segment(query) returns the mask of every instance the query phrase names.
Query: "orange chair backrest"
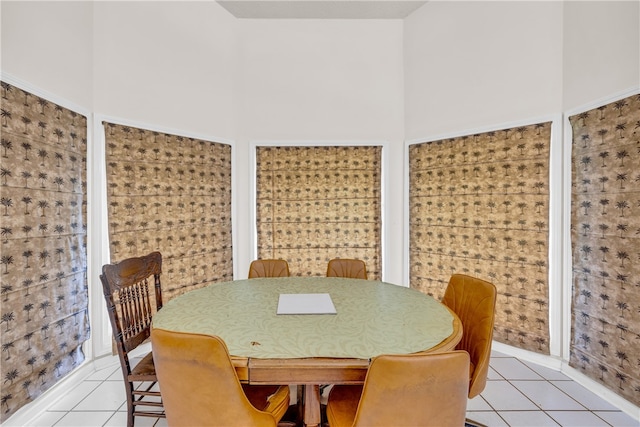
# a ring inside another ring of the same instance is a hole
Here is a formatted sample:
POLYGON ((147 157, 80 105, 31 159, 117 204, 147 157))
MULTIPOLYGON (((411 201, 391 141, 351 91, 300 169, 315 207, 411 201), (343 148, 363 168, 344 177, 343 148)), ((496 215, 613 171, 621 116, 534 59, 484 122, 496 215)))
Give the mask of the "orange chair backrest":
POLYGON ((473 368, 469 385, 469 398, 473 398, 483 390, 486 384, 490 358, 495 313, 496 295, 496 288, 492 283, 473 277, 461 274, 454 274, 450 279, 442 303, 454 311, 461 320, 463 327, 463 337, 455 349, 468 351, 473 368))
POLYGON ((252 261, 249 271, 248 278, 282 277, 289 277, 290 275, 288 264, 286 260, 278 259, 261 259, 252 261))
POLYGON ((353 426, 463 426, 466 414, 469 367, 469 355, 463 350, 443 353, 428 353, 404 355, 385 355, 376 357, 371 363, 366 378, 353 426))
POLYGON ((153 329, 151 335, 153 357, 160 386, 167 419, 169 426, 225 426, 229 427, 266 426, 276 427, 277 423, 272 414, 256 409, 246 397, 231 361, 226 345, 219 337, 207 335, 175 332, 161 329, 153 329))
POLYGON ((366 265, 364 261, 355 259, 343 259, 337 258, 329 261, 327 268, 326 277, 338 277, 360 279, 367 279, 366 265))

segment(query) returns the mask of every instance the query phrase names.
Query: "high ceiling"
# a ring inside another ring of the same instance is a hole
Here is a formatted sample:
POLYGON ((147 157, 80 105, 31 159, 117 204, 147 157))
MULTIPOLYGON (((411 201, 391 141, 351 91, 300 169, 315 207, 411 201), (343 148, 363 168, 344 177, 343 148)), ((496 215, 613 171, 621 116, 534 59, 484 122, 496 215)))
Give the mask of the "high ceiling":
POLYGON ((237 18, 254 19, 403 19, 427 2, 419 0, 298 0, 215 0, 237 18))

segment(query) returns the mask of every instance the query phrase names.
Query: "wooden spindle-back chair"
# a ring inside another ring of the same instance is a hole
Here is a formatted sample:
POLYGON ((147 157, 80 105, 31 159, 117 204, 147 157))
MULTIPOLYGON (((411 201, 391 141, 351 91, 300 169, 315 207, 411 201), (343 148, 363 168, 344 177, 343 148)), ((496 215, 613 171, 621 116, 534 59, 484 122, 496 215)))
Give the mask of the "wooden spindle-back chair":
POLYGON ((130 353, 150 337, 152 317, 162 306, 162 295, 160 278, 162 262, 162 255, 157 251, 144 256, 125 259, 118 263, 104 265, 100 277, 117 350, 125 383, 128 415, 127 420, 128 427, 133 427, 135 416, 154 417, 165 417, 160 392, 156 384, 157 380, 152 353, 148 353, 133 367, 130 358, 130 353))

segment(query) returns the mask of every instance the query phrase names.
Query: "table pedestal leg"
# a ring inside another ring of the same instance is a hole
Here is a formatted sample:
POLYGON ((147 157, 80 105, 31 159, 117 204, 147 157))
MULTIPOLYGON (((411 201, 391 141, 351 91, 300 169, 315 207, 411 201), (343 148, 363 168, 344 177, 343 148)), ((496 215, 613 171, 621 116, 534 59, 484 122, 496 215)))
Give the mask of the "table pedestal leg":
POLYGON ((320 396, 319 385, 305 384, 304 389, 304 423, 306 427, 318 427, 321 423, 320 396))

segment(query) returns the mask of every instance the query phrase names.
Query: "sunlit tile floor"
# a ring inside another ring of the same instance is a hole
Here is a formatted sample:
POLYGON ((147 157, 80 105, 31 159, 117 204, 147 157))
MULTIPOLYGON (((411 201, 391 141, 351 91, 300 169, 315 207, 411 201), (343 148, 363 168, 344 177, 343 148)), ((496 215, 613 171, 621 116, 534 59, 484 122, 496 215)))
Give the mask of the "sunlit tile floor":
MULTIPOLYGON (((584 427, 591 426, 640 427, 640 420, 636 420, 605 401, 598 396, 559 372, 493 351, 487 385, 482 394, 468 401, 468 419, 490 426, 567 426, 584 427)), ((86 427, 99 426, 126 426, 126 404, 119 365, 116 356, 111 367, 97 371, 53 404, 45 411, 34 418, 32 426, 55 427, 78 426, 86 427)), ((167 426, 166 420, 140 417, 136 419, 136 426, 167 426)))

